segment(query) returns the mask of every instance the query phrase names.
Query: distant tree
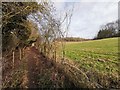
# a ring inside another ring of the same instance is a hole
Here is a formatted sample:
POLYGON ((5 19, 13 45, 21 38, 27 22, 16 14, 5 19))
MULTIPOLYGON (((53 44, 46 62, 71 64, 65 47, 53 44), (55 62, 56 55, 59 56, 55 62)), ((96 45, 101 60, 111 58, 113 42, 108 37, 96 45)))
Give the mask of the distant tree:
POLYGON ((101 28, 97 35, 94 39, 101 39, 105 38, 118 37, 119 36, 118 32, 119 34, 118 29, 118 21, 114 22, 108 23, 105 25, 101 26, 101 28))

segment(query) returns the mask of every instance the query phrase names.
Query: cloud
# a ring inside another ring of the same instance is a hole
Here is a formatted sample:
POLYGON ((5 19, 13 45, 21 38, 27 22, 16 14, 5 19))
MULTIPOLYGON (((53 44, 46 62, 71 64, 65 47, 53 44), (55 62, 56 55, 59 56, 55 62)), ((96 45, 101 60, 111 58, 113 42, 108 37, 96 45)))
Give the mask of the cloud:
POLYGON ((93 38, 97 33, 101 25, 106 24, 106 23, 114 21, 118 19, 118 7, 116 2, 112 3, 114 2, 103 2, 105 3, 101 2, 83 2, 81 3, 76 3, 76 8, 74 14, 72 18, 72 20, 68 36, 71 36, 76 37, 74 36, 85 38, 93 38))
POLYGON ((119 0, 50 0, 53 2, 119 2, 119 0))
MULTIPOLYGON (((118 19, 118 0, 105 0, 107 1, 103 0, 78 0, 80 1, 75 3, 75 7, 73 15, 71 22, 70 28, 68 34, 68 36, 78 37, 87 38, 92 38, 96 35, 99 30, 100 26, 110 22, 114 21, 118 19)), ((56 2, 57 5, 55 6, 59 9, 58 10, 64 11, 65 8, 64 8, 66 4, 67 3, 67 7, 70 7, 71 3, 72 2, 65 2, 67 0, 62 0, 63 2, 56 2)), ((73 0, 69 0, 71 1, 73 0)))

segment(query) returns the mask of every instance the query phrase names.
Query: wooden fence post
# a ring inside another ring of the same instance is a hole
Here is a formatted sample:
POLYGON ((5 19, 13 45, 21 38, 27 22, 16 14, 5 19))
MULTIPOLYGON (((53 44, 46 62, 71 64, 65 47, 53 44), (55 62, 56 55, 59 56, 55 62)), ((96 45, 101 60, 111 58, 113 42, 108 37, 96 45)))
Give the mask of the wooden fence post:
POLYGON ((21 49, 22 48, 19 49, 20 55, 20 61, 22 59, 22 55, 20 54, 22 54, 21 49))
POLYGON ((13 68, 14 68, 15 56, 15 52, 13 50, 13 68))

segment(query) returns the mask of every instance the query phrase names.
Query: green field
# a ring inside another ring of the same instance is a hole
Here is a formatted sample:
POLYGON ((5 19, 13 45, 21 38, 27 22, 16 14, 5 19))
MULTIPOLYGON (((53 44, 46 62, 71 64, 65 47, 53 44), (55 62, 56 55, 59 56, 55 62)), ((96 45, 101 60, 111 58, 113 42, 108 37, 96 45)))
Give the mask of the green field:
POLYGON ((105 73, 113 74, 113 73, 118 75, 118 70, 119 72, 118 67, 119 64, 118 59, 118 38, 107 38, 109 39, 94 40, 82 42, 67 42, 65 46, 66 46, 65 49, 65 54, 66 58, 67 58, 76 62, 77 63, 78 63, 79 68, 81 68, 87 70, 93 69, 98 72, 104 72, 102 73, 106 72, 105 73))

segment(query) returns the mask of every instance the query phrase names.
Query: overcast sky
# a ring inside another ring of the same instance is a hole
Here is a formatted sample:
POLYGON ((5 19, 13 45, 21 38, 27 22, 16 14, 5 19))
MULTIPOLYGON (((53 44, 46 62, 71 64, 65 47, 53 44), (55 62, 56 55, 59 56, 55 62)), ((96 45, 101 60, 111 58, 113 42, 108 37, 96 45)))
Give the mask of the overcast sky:
POLYGON ((118 19, 118 1, 120 0, 59 0, 55 1, 57 0, 51 0, 54 1, 55 5, 55 7, 58 9, 56 10, 61 12, 67 8, 71 7, 73 4, 74 2, 74 8, 75 6, 73 14, 71 21, 70 28, 68 34, 68 36, 76 37, 87 38, 92 38, 96 35, 99 30, 100 26, 110 22, 114 21, 118 19))

